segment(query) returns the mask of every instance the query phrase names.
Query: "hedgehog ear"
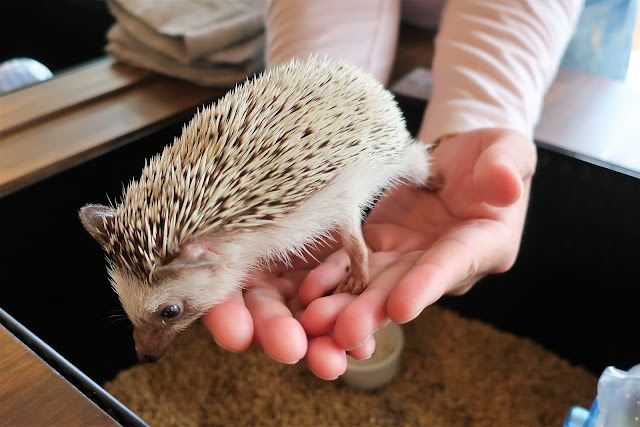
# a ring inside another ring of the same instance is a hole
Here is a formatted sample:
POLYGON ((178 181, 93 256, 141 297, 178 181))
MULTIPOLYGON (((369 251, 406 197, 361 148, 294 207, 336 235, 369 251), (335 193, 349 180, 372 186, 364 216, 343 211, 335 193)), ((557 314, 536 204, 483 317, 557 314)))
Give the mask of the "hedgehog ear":
POLYGON ((170 262, 165 265, 157 267, 153 273, 156 278, 161 278, 178 273, 185 270, 196 269, 204 269, 213 270, 219 263, 219 255, 215 253, 211 244, 207 242, 200 241, 196 241, 183 245, 178 253, 170 262))
POLYGON ((108 241, 106 226, 113 223, 114 215, 115 211, 111 208, 103 205, 85 205, 79 212, 80 219, 84 227, 103 247, 107 245, 108 241))
POLYGON ((203 267, 208 268, 212 268, 219 263, 219 255, 214 252, 212 245, 202 241, 195 241, 182 246, 177 257, 173 262, 178 261, 183 267, 192 268, 198 268, 203 267))

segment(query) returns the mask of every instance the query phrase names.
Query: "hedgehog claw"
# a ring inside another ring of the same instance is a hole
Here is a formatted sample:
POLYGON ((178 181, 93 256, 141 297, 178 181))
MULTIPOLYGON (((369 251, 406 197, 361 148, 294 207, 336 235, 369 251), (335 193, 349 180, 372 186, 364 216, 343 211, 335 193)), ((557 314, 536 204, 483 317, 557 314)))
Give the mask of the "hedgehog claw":
POLYGON ((342 281, 338 286, 334 292, 334 294, 343 293, 350 293, 354 295, 358 295, 362 293, 366 289, 368 285, 367 281, 361 279, 356 277, 352 274, 348 274, 342 281))

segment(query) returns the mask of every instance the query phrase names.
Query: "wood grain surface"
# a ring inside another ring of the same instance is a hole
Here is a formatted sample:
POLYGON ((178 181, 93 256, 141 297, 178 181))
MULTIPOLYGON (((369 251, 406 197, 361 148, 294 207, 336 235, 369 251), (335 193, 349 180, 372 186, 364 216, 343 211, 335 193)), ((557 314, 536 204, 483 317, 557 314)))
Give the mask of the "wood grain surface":
POLYGON ((25 126, 45 120, 54 115, 59 115, 72 108, 79 108, 85 103, 126 88, 130 88, 134 85, 151 77, 152 73, 144 70, 115 63, 111 58, 105 57, 72 71, 62 74, 43 84, 38 84, 4 95, 1 102, 2 106, 0 113, 0 136, 25 126))
POLYGON ((206 88, 178 80, 164 77, 121 64, 114 64, 109 60, 103 60, 88 65, 43 83, 0 97, 0 197, 108 150, 148 129, 204 104, 209 104, 225 93, 228 89, 206 88))
POLYGON ((115 421, 55 371, 4 328, 0 326, 0 425, 5 426, 27 425, 32 426, 59 425, 76 426, 80 425, 103 426, 118 426, 115 421))

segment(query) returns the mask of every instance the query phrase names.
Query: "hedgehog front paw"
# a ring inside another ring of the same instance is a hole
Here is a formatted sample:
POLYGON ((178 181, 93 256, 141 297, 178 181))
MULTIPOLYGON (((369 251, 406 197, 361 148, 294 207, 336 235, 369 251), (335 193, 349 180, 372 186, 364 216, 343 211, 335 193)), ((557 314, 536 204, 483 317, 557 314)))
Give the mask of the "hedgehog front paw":
POLYGON ((341 282, 338 286, 334 292, 334 294, 341 293, 350 293, 354 295, 358 295, 362 293, 367 287, 369 282, 360 278, 355 274, 349 273, 341 282))

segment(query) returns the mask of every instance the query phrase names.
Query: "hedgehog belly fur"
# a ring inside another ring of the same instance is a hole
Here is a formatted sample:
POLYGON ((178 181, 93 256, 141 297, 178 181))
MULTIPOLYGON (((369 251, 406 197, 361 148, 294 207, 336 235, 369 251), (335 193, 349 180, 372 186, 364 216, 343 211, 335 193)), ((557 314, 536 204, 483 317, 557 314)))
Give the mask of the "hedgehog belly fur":
POLYGON ((332 232, 342 233, 350 224, 353 217, 361 218, 365 209, 372 207, 375 200, 384 190, 397 184, 410 182, 419 185, 425 185, 428 176, 427 147, 417 142, 406 146, 396 159, 362 162, 346 167, 325 187, 280 220, 264 226, 255 228, 246 233, 234 233, 226 239, 237 251, 233 254, 228 254, 227 259, 243 260, 235 268, 246 271, 273 261, 288 264, 291 256, 306 258, 307 248, 330 237, 332 232))

